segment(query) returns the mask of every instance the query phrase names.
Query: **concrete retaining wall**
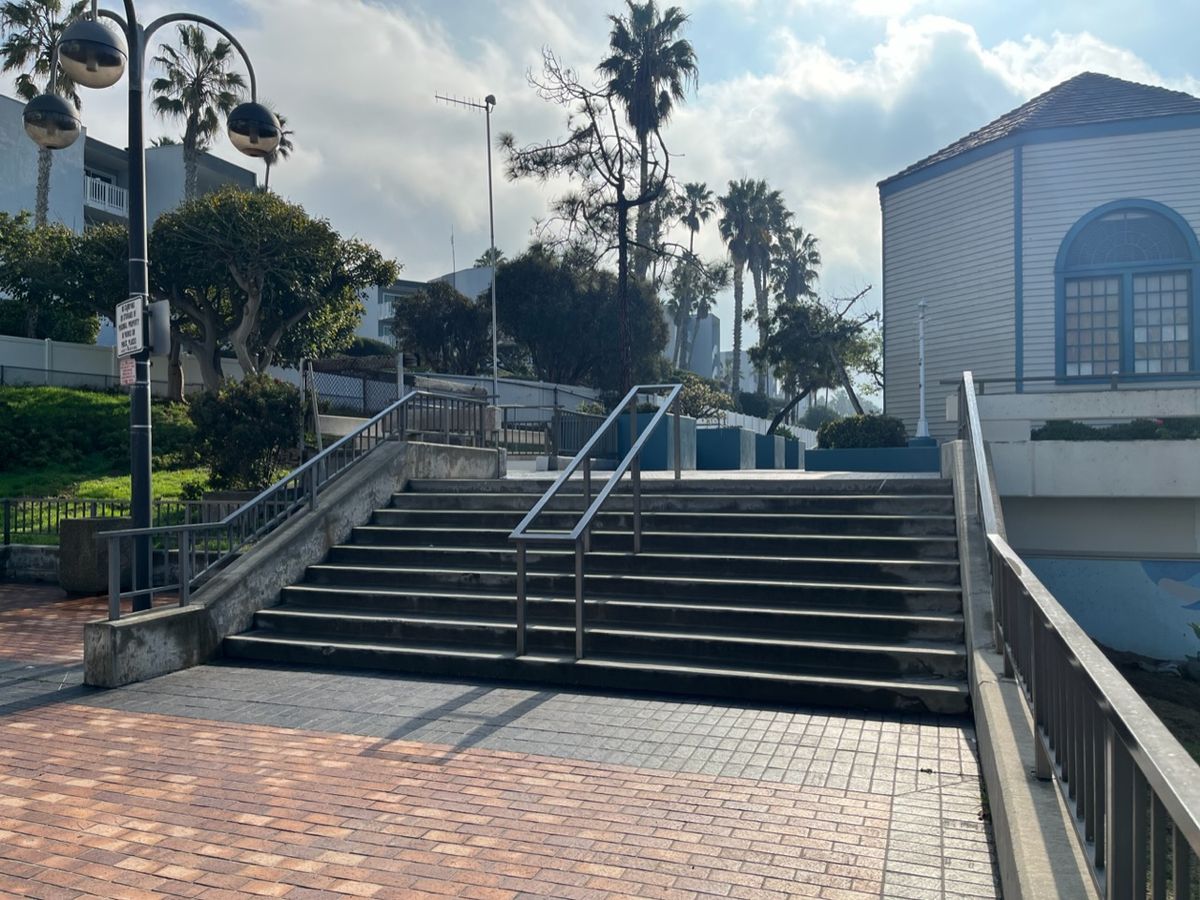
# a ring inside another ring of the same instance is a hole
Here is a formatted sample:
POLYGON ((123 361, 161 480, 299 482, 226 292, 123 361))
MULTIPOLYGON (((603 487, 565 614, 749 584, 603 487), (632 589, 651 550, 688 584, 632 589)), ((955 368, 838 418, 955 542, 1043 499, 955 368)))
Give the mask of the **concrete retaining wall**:
POLYGON ((751 469, 755 468, 755 433, 736 427, 697 429, 697 468, 705 470, 730 470, 751 469))
POLYGON ((50 545, 11 545, 0 548, 0 581, 24 583, 57 583, 58 579, 59 547, 50 545))
POLYGON ((208 661, 219 654, 223 637, 250 629, 255 612, 277 602, 281 589, 300 580, 306 568, 324 558, 330 548, 347 540, 353 527, 365 523, 374 510, 385 505, 393 492, 402 488, 409 479, 440 478, 491 478, 503 473, 504 459, 491 450, 399 442, 380 447, 321 495, 319 508, 294 518, 225 569, 194 594, 191 606, 166 608, 118 620, 92 622, 85 625, 85 682, 92 686, 115 687, 147 679, 208 661))

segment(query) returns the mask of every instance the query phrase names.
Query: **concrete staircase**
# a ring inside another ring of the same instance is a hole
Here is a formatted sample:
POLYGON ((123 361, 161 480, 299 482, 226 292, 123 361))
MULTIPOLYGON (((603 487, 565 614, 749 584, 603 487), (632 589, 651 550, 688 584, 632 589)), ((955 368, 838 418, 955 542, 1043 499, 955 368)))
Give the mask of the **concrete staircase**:
MULTIPOLYGON (((574 660, 574 560, 572 547, 529 550, 528 654, 515 658, 515 551, 507 535, 549 484, 528 479, 414 482, 321 563, 310 567, 303 582, 283 590, 281 605, 258 613, 253 631, 225 639, 227 657, 280 663, 381 669, 454 676, 530 680, 582 686, 725 696, 774 702, 958 713, 967 709, 966 666, 953 499, 948 481, 925 479, 689 479, 680 483, 647 478, 643 483, 643 549, 633 556, 631 496, 616 494, 596 522, 586 563, 586 659, 574 660)), ((567 530, 577 521, 582 498, 577 494, 558 498, 536 527, 567 530)))

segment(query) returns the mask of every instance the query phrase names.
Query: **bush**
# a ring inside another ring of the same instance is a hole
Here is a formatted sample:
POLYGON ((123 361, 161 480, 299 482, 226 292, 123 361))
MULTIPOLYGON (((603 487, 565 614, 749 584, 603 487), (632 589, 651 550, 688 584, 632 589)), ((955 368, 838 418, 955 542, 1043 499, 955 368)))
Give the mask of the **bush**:
POLYGON ((878 415, 863 415, 843 418, 825 424, 818 430, 818 446, 822 449, 876 448, 883 447, 904 447, 907 442, 906 430, 902 421, 893 417, 878 415))
POLYGON ((789 440, 798 440, 796 434, 787 426, 781 424, 775 428, 774 435, 783 437, 789 440))
POLYGON ((685 371, 681 376, 683 387, 679 397, 681 414, 697 419, 720 417, 721 412, 732 409, 732 401, 728 394, 720 390, 716 382, 685 371))
POLYGON ((770 418, 770 407, 766 396, 751 392, 741 392, 739 396, 739 409, 743 414, 762 418, 770 418))
POLYGON ((392 345, 384 341, 368 337, 355 336, 351 342, 339 355, 355 358, 378 356, 395 357, 397 352, 392 345))
POLYGON ((576 411, 582 414, 606 417, 608 414, 608 409, 600 402, 590 400, 580 401, 576 411))
MULTIPOLYGON (((79 467, 86 461, 89 475, 129 471, 129 397, 122 393, 51 387, 0 387, 0 471, 79 467)), ((152 405, 153 446, 156 468, 186 463, 191 448, 194 429, 184 404, 167 404, 156 400, 152 405)))
POLYGON ((290 385, 265 376, 251 376, 239 382, 225 382, 217 392, 206 392, 191 400, 190 413, 197 430, 197 440, 212 471, 212 485, 218 489, 258 490, 268 485, 279 467, 283 454, 298 445, 302 436, 302 405, 299 391, 290 385))
POLYGON ((1031 439, 1037 441, 1119 441, 1142 440, 1183 440, 1200 438, 1200 417, 1182 417, 1159 419, 1136 419, 1130 422, 1098 427, 1071 420, 1053 420, 1031 431, 1031 439))
POLYGON ((840 416, 838 412, 831 407, 823 405, 813 405, 806 410, 802 419, 803 426, 815 431, 820 429, 826 423, 837 420, 840 416))

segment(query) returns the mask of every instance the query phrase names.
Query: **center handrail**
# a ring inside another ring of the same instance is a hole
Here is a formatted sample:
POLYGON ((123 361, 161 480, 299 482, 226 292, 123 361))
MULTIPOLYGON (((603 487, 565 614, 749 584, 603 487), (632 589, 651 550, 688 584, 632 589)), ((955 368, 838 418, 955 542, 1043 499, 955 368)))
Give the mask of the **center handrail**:
POLYGON ((639 553, 641 548, 641 495, 640 458, 642 451, 669 410, 674 413, 674 478, 681 479, 681 430, 679 400, 683 384, 636 385, 629 391, 510 534, 510 540, 517 543, 517 656, 524 655, 526 648, 526 553, 529 542, 575 542, 576 659, 584 656, 584 557, 590 546, 590 534, 595 517, 627 472, 631 472, 633 488, 633 553, 639 553), (583 469, 584 496, 587 505, 570 531, 531 531, 533 524, 579 468, 583 469), (591 453, 628 410, 630 418, 630 448, 595 497, 591 498, 591 453), (640 395, 668 391, 666 397, 639 436, 637 404, 640 395))
POLYGON ((1200 767, 1097 645, 1008 544, 1000 528, 993 501, 993 477, 987 457, 972 372, 964 372, 959 387, 959 437, 970 443, 981 519, 985 532, 991 575, 997 651, 1003 655, 1006 677, 1015 677, 1034 721, 1037 776, 1055 781, 1073 817, 1099 890, 1111 900, 1128 897, 1191 898, 1193 877, 1200 852, 1200 767))

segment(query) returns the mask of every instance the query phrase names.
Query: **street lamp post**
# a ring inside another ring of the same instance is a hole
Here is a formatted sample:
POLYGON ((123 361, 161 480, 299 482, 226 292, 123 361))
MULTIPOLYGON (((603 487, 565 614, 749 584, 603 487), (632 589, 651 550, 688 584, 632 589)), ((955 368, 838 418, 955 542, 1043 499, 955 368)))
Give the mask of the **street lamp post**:
MULTIPOLYGON (((149 292, 145 180, 145 148, 143 98, 145 50, 150 37, 163 25, 188 20, 214 29, 226 37, 240 53, 250 75, 251 101, 237 106, 226 119, 230 141, 243 154, 262 158, 278 146, 281 128, 273 114, 258 102, 255 72, 243 47, 224 27, 206 17, 185 13, 163 15, 144 28, 138 21, 133 0, 124 0, 125 17, 101 8, 92 0, 90 12, 67 25, 53 50, 48 92, 27 103, 23 116, 26 131, 39 146, 57 150, 72 145, 81 132, 81 123, 75 108, 53 92, 59 64, 78 86, 101 89, 117 83, 128 65, 128 98, 129 296, 141 303, 144 321, 149 292), (118 34, 99 19, 108 18, 119 26, 118 34)), ((152 526, 150 346, 134 354, 135 380, 131 393, 130 421, 131 471, 131 509, 134 529, 152 526)), ((148 535, 135 538, 133 566, 134 588, 133 608, 140 611, 151 607, 151 547, 148 535)))
POLYGON ((490 125, 491 113, 497 101, 495 96, 491 94, 487 95, 482 103, 469 99, 463 99, 435 94, 437 100, 467 108, 484 110, 486 118, 486 141, 491 261, 491 278, 490 283, 492 331, 493 371, 492 403, 499 404, 498 385, 498 345, 496 287, 496 270, 497 266, 495 242, 493 188, 492 151, 490 125))

